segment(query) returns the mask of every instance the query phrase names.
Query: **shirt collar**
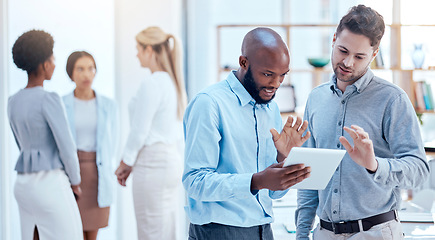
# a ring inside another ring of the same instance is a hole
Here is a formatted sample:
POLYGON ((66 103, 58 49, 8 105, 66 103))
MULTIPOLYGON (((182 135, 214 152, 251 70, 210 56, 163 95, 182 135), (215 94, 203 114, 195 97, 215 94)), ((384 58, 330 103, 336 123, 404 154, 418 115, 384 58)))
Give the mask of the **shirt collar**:
MULTIPOLYGON (((360 93, 365 90, 365 89, 371 81, 373 79, 374 75, 370 68, 368 68, 367 72, 360 78, 354 83, 351 85, 355 87, 357 92, 360 93)), ((337 86, 337 79, 335 74, 333 74, 330 84, 330 88, 333 92, 337 92, 335 91, 339 90, 337 86)))
MULTIPOLYGON (((246 106, 244 105, 250 104, 254 105, 256 102, 237 78, 235 74, 237 72, 233 70, 228 76, 226 80, 228 83, 232 91, 236 96, 238 98, 240 106, 246 106)), ((265 107, 270 108, 269 103, 265 104, 258 104, 257 106, 265 107)))

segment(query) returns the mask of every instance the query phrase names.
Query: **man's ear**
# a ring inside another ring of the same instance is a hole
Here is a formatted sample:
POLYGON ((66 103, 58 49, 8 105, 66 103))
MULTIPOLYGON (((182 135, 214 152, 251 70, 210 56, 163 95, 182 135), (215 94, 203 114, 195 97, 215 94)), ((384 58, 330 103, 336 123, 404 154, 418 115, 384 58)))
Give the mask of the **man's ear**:
POLYGON ((249 66, 249 64, 248 60, 245 56, 241 55, 239 58, 239 64, 242 69, 247 70, 249 66))
POLYGON ((372 57, 375 58, 379 52, 379 46, 373 53, 372 57))
POLYGON ((374 50, 373 54, 372 54, 370 63, 373 61, 379 52, 379 47, 375 50, 374 50))
POLYGON ((336 41, 336 36, 337 38, 336 33, 334 33, 332 43, 332 47, 333 47, 336 41))

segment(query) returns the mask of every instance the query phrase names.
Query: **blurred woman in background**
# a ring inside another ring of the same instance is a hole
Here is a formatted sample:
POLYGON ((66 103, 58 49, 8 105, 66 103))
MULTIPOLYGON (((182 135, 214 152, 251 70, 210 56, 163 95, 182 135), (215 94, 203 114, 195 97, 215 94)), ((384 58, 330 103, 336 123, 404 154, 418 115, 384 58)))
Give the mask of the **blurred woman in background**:
POLYGON ((92 55, 84 51, 75 51, 68 58, 66 68, 67 74, 76 85, 76 87, 73 92, 63 97, 70 128, 77 147, 77 151, 80 165, 82 196, 78 201, 78 205, 83 223, 83 234, 85 240, 96 240, 99 228, 103 228, 108 226, 110 207, 113 197, 113 191, 115 180, 113 176, 113 164, 116 154, 118 134, 117 109, 115 102, 108 98, 99 94, 91 88, 97 70, 95 61, 92 55))
POLYGON ((51 35, 43 31, 32 30, 25 33, 16 40, 12 49, 13 59, 17 67, 27 72, 28 78, 27 86, 9 98, 8 107, 8 116, 13 133, 20 152, 15 169, 18 173, 15 184, 14 192, 18 205, 20 214, 22 239, 39 239, 48 240, 69 239, 74 240, 83 239, 82 230, 82 225, 74 193, 79 200, 81 195, 79 166, 76 148, 69 129, 62 101, 57 93, 44 91, 43 84, 45 80, 50 80, 55 68, 53 49, 54 42, 51 35))
POLYGON ((177 192, 181 184, 181 177, 183 166, 179 144, 182 142, 182 118, 186 104, 186 96, 183 78, 181 70, 181 56, 177 40, 171 34, 167 34, 157 27, 150 27, 137 34, 136 38, 137 44, 137 56, 142 67, 150 69, 151 74, 145 76, 136 94, 131 100, 129 105, 130 125, 130 131, 124 151, 122 160, 116 172, 119 183, 124 186, 129 175, 133 170, 133 196, 139 239, 176 239, 177 207, 183 200, 177 192))

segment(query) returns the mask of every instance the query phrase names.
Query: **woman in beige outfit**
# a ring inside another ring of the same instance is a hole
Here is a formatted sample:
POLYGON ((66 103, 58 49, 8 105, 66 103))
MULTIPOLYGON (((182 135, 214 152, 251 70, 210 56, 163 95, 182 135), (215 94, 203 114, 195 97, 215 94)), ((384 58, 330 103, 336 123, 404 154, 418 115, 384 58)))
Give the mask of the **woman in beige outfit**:
POLYGON ((93 90, 92 86, 97 70, 96 63, 93 56, 85 51, 75 51, 68 58, 66 68, 68 75, 76 85, 74 91, 63 97, 70 129, 76 144, 80 166, 82 197, 77 201, 83 225, 83 234, 85 240, 96 240, 99 229, 108 226, 110 208, 113 198, 113 188, 116 183, 113 174, 113 164, 115 160, 117 145, 118 133, 117 108, 116 104, 113 100, 102 95, 98 92, 93 90))

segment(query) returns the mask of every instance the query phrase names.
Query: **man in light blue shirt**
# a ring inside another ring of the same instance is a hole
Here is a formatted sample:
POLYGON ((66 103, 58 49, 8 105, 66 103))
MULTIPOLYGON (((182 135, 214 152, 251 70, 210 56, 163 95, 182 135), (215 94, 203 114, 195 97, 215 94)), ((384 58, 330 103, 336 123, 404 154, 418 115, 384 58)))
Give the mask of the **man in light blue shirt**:
POLYGON ((304 118, 309 122, 308 129, 313 136, 303 145, 312 148, 346 149, 347 153, 325 189, 320 191, 310 190, 298 190, 298 207, 295 215, 297 228, 297 240, 308 239, 315 215, 321 219, 313 234, 314 240, 342 239, 363 240, 382 239, 403 239, 403 232, 397 214, 401 202, 400 189, 416 188, 424 182, 429 172, 415 111, 406 93, 397 86, 374 75, 368 66, 379 51, 379 46, 385 27, 382 16, 370 8, 360 5, 352 8, 348 14, 342 18, 333 39, 333 47, 331 60, 334 73, 331 82, 319 86, 312 91, 307 101, 304 118))
POLYGON ((242 55, 239 59, 240 69, 230 73, 226 80, 213 85, 199 93, 189 104, 184 117, 185 145, 185 166, 183 181, 188 197, 187 214, 190 219, 189 239, 274 239, 269 223, 273 222, 272 199, 282 197, 288 188, 309 176, 310 169, 301 165, 295 165, 283 168, 283 161, 293 146, 301 146, 311 134, 302 135, 309 123, 298 118, 292 127, 293 118, 289 118, 280 134, 275 130, 281 130, 282 122, 279 110, 275 102, 271 101, 289 69, 289 55, 287 47, 279 35, 269 28, 256 28, 245 36, 242 46, 242 55))

